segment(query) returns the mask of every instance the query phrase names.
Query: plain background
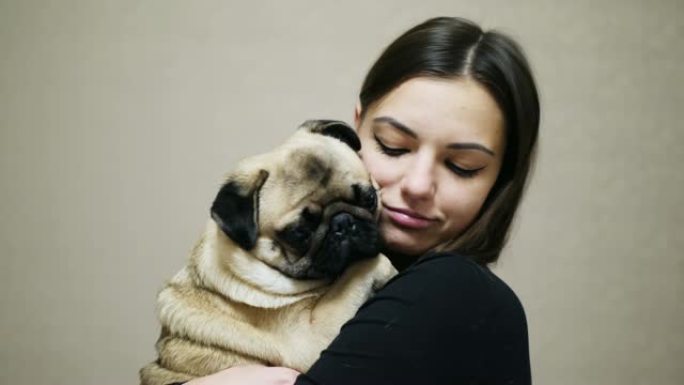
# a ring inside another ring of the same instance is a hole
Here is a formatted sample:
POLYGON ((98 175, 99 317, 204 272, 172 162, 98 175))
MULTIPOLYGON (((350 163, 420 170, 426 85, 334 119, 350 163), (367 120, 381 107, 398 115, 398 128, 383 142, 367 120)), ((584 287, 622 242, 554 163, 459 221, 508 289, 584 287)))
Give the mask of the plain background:
POLYGON ((488 28, 495 27, 517 38, 527 52, 539 84, 543 113, 538 164, 508 246, 495 270, 519 295, 527 311, 534 382, 538 384, 684 384, 684 178, 683 75, 684 1, 668 1, 317 1, 230 2, 226 1, 1 1, 0 6, 0 256, 0 384, 136 384, 138 368, 153 359, 158 326, 154 312, 156 290, 182 265, 208 218, 208 209, 224 174, 241 157, 266 151, 290 135, 300 122, 309 118, 332 118, 352 121, 354 104, 363 76, 383 48, 401 32, 431 16, 448 15, 466 16, 488 28))

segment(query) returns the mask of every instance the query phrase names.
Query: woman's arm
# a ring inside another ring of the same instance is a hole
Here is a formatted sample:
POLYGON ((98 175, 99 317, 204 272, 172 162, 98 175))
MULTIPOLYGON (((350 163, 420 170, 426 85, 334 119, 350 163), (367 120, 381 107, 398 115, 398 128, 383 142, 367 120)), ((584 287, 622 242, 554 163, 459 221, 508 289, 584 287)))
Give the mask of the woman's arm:
POLYGON ((185 383, 185 385, 292 385, 297 377, 300 373, 292 369, 279 367, 270 367, 253 365, 247 366, 238 366, 223 370, 214 374, 205 377, 197 378, 185 383))

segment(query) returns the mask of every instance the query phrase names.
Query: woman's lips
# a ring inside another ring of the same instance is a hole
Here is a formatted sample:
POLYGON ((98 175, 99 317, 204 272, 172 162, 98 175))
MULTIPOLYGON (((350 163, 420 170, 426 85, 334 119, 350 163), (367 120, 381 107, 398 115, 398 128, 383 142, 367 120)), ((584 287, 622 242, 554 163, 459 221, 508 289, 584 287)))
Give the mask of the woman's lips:
POLYGON ((430 219, 409 210, 402 209, 384 206, 385 211, 392 222, 396 224, 401 227, 412 229, 423 229, 428 227, 435 221, 432 219, 430 219))

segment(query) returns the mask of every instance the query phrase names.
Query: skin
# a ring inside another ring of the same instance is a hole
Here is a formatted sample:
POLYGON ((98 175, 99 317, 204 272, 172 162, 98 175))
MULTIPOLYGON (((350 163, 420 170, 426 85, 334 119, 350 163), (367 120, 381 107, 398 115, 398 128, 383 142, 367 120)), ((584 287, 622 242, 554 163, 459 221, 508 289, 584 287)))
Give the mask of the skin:
POLYGON ((362 145, 360 154, 368 170, 379 185, 383 208, 380 220, 381 233, 389 250, 416 257, 437 245, 458 236, 473 222, 498 176, 505 147, 503 116, 495 101, 480 84, 469 78, 444 79, 421 77, 408 80, 370 106, 361 119, 359 106, 356 111, 356 126, 362 145), (412 221, 412 217, 424 217, 427 221, 412 221), (395 209, 411 211, 399 214, 395 209), (406 227, 405 222, 417 225, 406 227))
MULTIPOLYGON (((481 85, 469 78, 445 79, 418 77, 406 81, 374 103, 363 114, 358 104, 355 113, 355 125, 362 144, 360 155, 366 167, 379 186, 382 207, 379 225, 388 252, 415 258, 441 243, 458 236, 473 222, 496 180, 500 169, 506 143, 503 115, 495 101, 481 85)), ((298 373, 288 368, 273 368, 253 366, 232 367, 213 375, 189 381, 189 385, 265 384, 294 384, 298 373)))
POLYGON ((282 385, 289 385, 293 384, 300 373, 292 369, 280 367, 267 367, 255 365, 248 365, 246 366, 239 366, 226 369, 211 375, 192 380, 186 383, 188 385, 224 385, 237 384, 282 385))

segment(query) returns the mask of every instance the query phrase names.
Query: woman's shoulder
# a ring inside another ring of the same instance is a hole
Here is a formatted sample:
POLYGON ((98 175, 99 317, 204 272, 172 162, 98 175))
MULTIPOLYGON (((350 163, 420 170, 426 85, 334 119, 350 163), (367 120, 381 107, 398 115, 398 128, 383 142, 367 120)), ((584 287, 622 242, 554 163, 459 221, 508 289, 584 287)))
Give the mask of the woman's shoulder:
POLYGON ((386 286, 387 291, 408 301, 429 305, 435 303, 441 308, 449 305, 457 310, 467 310, 479 309, 483 311, 504 310, 516 313, 524 319, 524 312, 522 304, 513 290, 505 282, 486 267, 478 264, 469 257, 455 253, 442 252, 427 254, 392 279, 386 286))
MULTIPOLYGON (((398 362, 410 368, 421 368, 420 373, 429 373, 426 378, 451 378, 450 383, 465 383, 462 378, 488 378, 495 375, 510 378, 529 378, 529 356, 526 318, 521 304, 514 292, 488 269, 461 255, 449 253, 427 255, 397 275, 363 305, 355 317, 342 328, 342 338, 333 345, 335 354, 342 354, 354 341, 359 343, 359 352, 376 357, 391 356, 391 367, 396 368, 398 362), (372 342, 359 342, 368 340, 372 336, 372 342)), ((413 370, 399 371, 419 384, 419 379, 410 376, 413 370)), ((496 378, 490 383, 507 383, 496 378)))

